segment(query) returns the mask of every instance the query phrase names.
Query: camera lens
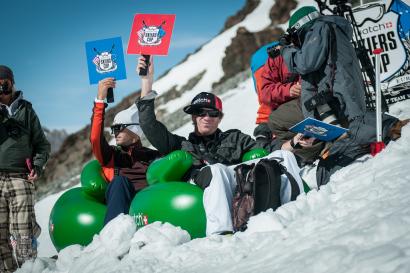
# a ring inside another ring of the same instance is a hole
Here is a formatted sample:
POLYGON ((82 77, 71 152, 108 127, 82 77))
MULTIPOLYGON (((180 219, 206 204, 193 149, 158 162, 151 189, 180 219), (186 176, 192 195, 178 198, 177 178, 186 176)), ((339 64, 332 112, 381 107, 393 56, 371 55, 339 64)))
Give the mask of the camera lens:
POLYGON ((340 124, 337 118, 327 103, 326 104, 318 105, 317 108, 319 114, 320 120, 326 123, 334 125, 340 126, 340 124))

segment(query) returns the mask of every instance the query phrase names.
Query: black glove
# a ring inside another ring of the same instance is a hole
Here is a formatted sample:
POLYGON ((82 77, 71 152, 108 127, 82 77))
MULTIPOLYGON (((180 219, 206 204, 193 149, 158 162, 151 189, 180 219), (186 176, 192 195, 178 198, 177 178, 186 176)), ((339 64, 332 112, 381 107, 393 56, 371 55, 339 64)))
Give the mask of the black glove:
POLYGON ((269 56, 269 57, 273 59, 280 55, 280 49, 277 49, 276 46, 271 46, 273 47, 269 47, 267 48, 267 52, 269 56))
POLYGON ((43 173, 43 168, 39 166, 35 165, 33 166, 35 173, 35 175, 36 173, 39 179, 42 175, 43 173))

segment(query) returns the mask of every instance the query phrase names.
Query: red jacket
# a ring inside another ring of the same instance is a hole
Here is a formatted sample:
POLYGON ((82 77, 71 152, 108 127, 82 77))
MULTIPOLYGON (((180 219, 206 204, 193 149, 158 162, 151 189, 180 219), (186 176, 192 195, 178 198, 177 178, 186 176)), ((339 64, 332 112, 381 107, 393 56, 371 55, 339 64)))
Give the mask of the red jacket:
POLYGON ((260 109, 264 109, 264 113, 258 113, 257 123, 267 122, 271 111, 277 109, 280 105, 293 99, 290 95, 290 87, 299 81, 299 75, 294 74, 289 72, 282 56, 279 56, 273 59, 269 57, 263 68, 261 75, 261 85, 258 89, 258 96, 260 105, 260 109))
POLYGON ((117 146, 110 146, 104 136, 104 117, 106 105, 104 103, 96 102, 93 109, 93 114, 92 118, 90 139, 92 150, 94 155, 101 165, 103 169, 104 175, 107 181, 111 181, 115 175, 119 175, 127 177, 137 191, 147 186, 146 177, 146 173, 148 166, 152 161, 160 156, 159 152, 142 146, 141 141, 125 149, 117 146))

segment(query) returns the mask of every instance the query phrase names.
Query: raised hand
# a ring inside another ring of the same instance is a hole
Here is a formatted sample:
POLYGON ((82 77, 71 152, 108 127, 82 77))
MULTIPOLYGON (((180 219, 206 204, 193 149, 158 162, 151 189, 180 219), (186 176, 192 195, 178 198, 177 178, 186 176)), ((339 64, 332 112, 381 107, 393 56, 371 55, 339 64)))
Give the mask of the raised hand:
POLYGON ((111 77, 107 78, 106 78, 99 81, 98 86, 98 90, 97 99, 102 100, 106 99, 107 95, 107 92, 108 88, 115 88, 116 84, 115 78, 111 77))
MULTIPOLYGON (((144 76, 140 75, 141 81, 141 97, 144 97, 147 93, 151 91, 152 89, 154 74, 154 62, 153 57, 151 54, 149 63, 148 72, 146 76, 144 76)), ((140 69, 148 67, 143 56, 140 56, 137 60, 137 64, 136 71, 139 76, 140 69)))

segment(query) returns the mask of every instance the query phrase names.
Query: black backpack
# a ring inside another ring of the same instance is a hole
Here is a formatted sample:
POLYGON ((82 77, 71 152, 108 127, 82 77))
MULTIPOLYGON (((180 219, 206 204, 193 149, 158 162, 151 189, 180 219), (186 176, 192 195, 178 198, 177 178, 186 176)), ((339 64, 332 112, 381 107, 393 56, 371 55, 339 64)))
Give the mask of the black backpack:
POLYGON ((233 226, 235 231, 242 231, 246 230, 248 221, 250 217, 270 208, 276 210, 281 204, 280 190, 281 188, 281 175, 285 174, 288 178, 292 188, 291 197, 292 202, 300 193, 299 186, 294 178, 278 160, 283 160, 279 158, 272 158, 268 159, 262 159, 258 162, 250 165, 242 164, 237 166, 235 170, 237 185, 235 194, 233 200, 233 211, 232 215, 233 221, 233 226))

